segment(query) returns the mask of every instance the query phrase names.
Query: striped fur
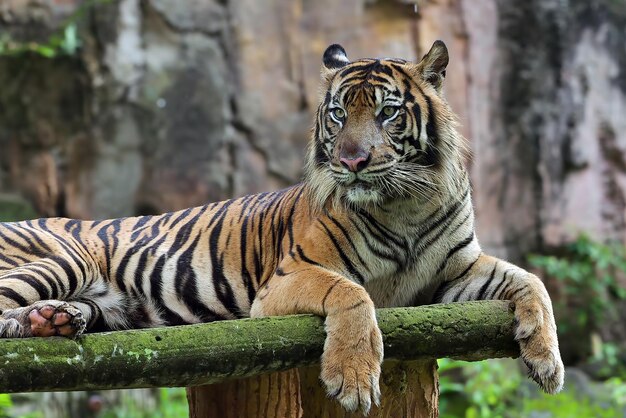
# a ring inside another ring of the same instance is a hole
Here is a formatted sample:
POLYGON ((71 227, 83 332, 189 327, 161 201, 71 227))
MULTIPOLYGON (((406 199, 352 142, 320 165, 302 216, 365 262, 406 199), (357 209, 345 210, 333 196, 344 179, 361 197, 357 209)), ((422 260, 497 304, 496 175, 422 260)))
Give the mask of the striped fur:
POLYGON ((0 335, 5 337, 61 335, 76 336, 84 330, 119 329, 187 324, 237 318, 310 312, 325 316, 328 335, 322 362, 322 381, 347 409, 368 411, 380 398, 378 383, 383 344, 373 307, 488 299, 510 299, 516 303, 517 338, 532 377, 550 394, 561 389, 563 376, 550 300, 540 280, 516 266, 483 254, 476 238, 469 180, 463 165, 464 142, 456 129, 456 120, 440 92, 448 59, 446 47, 439 40, 419 64, 396 59, 366 59, 350 62, 341 46, 333 45, 325 52, 320 100, 303 183, 281 191, 258 194, 161 215, 97 221, 82 221, 56 218, 0 224, 0 335), (345 163, 356 155, 363 155, 356 170, 345 163))

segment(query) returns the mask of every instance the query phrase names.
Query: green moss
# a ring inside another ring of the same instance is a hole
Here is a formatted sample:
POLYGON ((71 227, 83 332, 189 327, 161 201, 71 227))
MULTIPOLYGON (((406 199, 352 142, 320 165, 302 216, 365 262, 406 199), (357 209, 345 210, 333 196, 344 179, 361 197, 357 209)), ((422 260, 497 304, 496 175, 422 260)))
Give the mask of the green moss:
MULTIPOLYGON (((55 337, 43 339, 0 340, 0 361, 5 363, 0 374, 0 392, 93 389, 182 386, 204 384, 315 364, 320 360, 325 336, 322 318, 308 315, 293 316, 218 322, 206 324, 85 335, 75 341, 55 337)), ((493 301, 405 308, 381 309, 377 314, 384 337, 386 358, 403 360, 423 358, 449 357, 473 359, 516 355, 518 349, 513 341, 513 316, 506 302, 493 301)))

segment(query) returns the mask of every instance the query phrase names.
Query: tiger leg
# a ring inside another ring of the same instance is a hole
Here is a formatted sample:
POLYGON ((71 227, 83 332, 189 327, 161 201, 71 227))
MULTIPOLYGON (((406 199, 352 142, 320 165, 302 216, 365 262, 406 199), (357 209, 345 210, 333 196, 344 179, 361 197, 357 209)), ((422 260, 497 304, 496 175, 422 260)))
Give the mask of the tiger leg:
POLYGON ((260 288, 251 308, 251 317, 257 317, 303 313, 311 313, 325 317, 325 327, 327 334, 321 362, 321 378, 330 396, 335 396, 346 409, 352 411, 359 408, 367 414, 373 402, 378 405, 380 398, 379 380, 383 351, 382 337, 376 321, 374 305, 364 288, 342 276, 319 267, 310 267, 297 271, 290 271, 290 266, 281 269, 260 288))
POLYGON ((556 393, 562 389, 564 378, 564 368, 559 352, 555 321, 550 298, 541 280, 534 275, 516 266, 497 258, 481 254, 479 258, 459 277, 443 285, 439 292, 438 300, 445 303, 460 301, 493 299, 510 300, 514 303, 516 324, 515 337, 520 345, 521 358, 529 368, 530 375, 547 393, 556 393))

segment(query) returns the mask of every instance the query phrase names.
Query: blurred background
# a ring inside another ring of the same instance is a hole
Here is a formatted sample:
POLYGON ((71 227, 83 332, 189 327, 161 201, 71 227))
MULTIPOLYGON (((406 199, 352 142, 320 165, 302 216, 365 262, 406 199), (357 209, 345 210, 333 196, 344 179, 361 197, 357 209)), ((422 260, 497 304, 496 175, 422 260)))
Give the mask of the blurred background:
MULTIPOLYGON (((554 300, 563 356, 568 368, 565 393, 556 397, 543 396, 524 378, 524 370, 513 360, 470 364, 441 360, 442 417, 626 417, 626 253, 626 7, 625 0, 341 0, 0 0, 0 221, 46 216, 101 218, 160 213, 250 193, 281 188, 300 180, 304 152, 317 103, 322 51, 331 43, 342 43, 351 58, 392 56, 418 60, 437 38, 446 41, 450 54, 445 91, 473 151, 467 162, 473 183, 478 235, 485 250, 542 273, 554 300)), ((163 417, 184 415, 184 393, 174 390, 146 390, 92 394, 0 395, 0 409, 7 416, 86 416, 163 417)))

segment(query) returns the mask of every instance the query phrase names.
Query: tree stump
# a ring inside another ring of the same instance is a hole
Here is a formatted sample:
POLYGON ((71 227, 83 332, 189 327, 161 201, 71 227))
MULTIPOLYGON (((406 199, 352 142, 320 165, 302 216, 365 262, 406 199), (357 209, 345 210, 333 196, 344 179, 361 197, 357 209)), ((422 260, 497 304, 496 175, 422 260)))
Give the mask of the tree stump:
MULTIPOLYGON (((193 387, 187 389, 191 418, 211 418, 215 417, 238 418, 264 417, 273 418, 314 418, 318 417, 337 418, 350 418, 363 417, 360 413, 347 413, 335 399, 328 398, 319 380, 319 365, 276 373, 269 374, 212 385, 193 387)), ((419 360, 415 361, 386 361, 383 366, 381 381, 382 401, 380 407, 373 407, 368 417, 379 418, 405 417, 434 418, 438 416, 438 380, 436 360, 419 360)))

